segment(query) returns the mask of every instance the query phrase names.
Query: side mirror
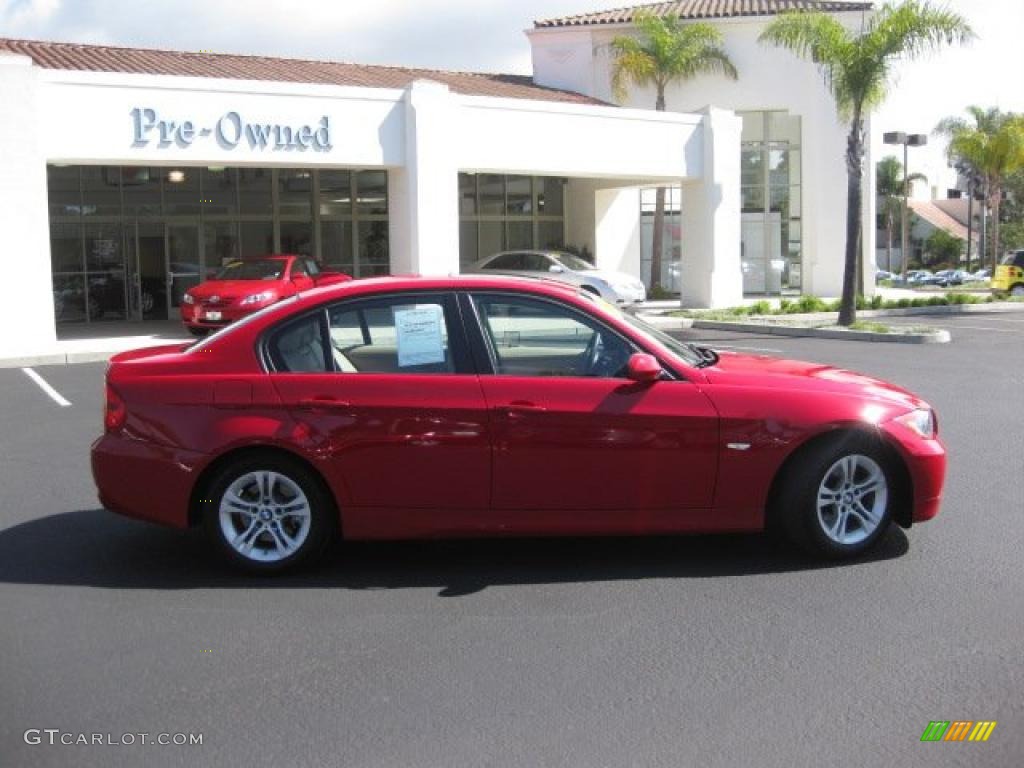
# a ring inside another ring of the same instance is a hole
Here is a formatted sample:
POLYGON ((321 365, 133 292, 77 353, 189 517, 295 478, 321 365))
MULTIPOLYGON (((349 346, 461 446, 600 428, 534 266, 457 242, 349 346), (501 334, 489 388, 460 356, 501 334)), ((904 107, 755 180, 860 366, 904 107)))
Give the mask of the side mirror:
POLYGON ((626 377, 631 380, 638 382, 653 382, 659 379, 662 373, 662 368, 660 364, 654 356, 643 353, 637 353, 630 356, 627 364, 626 377))
POLYGON ((565 273, 565 268, 559 265, 551 265, 548 271, 552 273, 565 273))

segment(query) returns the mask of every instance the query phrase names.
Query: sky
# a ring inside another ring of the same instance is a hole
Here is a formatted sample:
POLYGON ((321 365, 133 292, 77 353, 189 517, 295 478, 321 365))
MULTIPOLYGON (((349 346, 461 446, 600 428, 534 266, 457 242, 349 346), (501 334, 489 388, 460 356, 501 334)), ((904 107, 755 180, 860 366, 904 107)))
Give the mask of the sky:
MULTIPOLYGON (((630 5, 627 0, 211 0, 0 0, 0 36, 75 42, 310 58, 434 68, 530 74, 530 48, 523 31, 539 19, 630 5)), ((960 114, 969 103, 1024 112, 1024 81, 1021 50, 1024 45, 1024 0, 945 0, 939 3, 965 16, 979 37, 970 45, 900 65, 888 99, 874 117, 872 133, 878 150, 882 131, 901 130, 911 133, 930 133, 941 117, 960 114)), ((939 139, 931 138, 929 147, 912 151, 911 170, 924 172, 939 190, 951 183, 939 139)))

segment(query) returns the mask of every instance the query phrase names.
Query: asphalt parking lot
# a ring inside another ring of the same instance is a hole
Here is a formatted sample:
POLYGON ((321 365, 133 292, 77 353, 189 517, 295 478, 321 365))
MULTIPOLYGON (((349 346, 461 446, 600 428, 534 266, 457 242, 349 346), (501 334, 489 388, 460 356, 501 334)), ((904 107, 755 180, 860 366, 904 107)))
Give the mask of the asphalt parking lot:
POLYGON ((360 544, 337 548, 316 571, 270 580, 239 577, 219 565, 198 533, 171 531, 123 519, 98 509, 88 465, 88 446, 101 428, 102 364, 35 369, 71 405, 61 406, 21 369, 0 371, 0 766, 276 765, 407 766, 1021 766, 1024 756, 1024 313, 931 319, 954 333, 949 345, 874 344, 694 331, 684 335, 724 347, 828 362, 876 375, 913 389, 935 405, 951 463, 941 517, 906 532, 894 528, 869 560, 836 567, 809 563, 760 536, 697 536, 684 538, 360 544), (202 746, 25 744, 27 729, 55 729, 68 734, 203 734, 202 746), (922 732, 932 720, 998 721, 988 743, 920 743, 922 732))

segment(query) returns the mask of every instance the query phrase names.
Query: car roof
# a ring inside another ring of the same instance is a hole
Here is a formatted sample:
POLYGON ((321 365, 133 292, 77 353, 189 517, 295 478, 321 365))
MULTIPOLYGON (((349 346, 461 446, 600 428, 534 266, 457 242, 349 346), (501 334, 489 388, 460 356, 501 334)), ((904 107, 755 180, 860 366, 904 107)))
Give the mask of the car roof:
POLYGON ((356 279, 303 292, 302 296, 317 301, 334 296, 340 297, 404 291, 457 290, 520 290, 560 297, 576 295, 579 289, 575 286, 544 277, 476 274, 437 276, 398 275, 356 279))

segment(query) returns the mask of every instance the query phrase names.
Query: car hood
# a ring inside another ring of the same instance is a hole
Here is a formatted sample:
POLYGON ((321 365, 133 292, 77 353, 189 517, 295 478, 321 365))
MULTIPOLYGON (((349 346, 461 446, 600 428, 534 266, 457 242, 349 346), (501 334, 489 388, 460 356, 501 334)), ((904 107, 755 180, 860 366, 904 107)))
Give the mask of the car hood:
POLYGON ((913 393, 891 383, 855 372, 823 364, 787 359, 720 351, 718 362, 702 370, 709 382, 724 384, 759 384, 770 387, 841 394, 882 401, 910 410, 928 405, 913 393))
POLYGON ((276 292, 280 290, 280 281, 276 280, 208 280, 188 290, 193 297, 200 299, 207 299, 215 294, 223 299, 234 299, 270 290, 276 292))

